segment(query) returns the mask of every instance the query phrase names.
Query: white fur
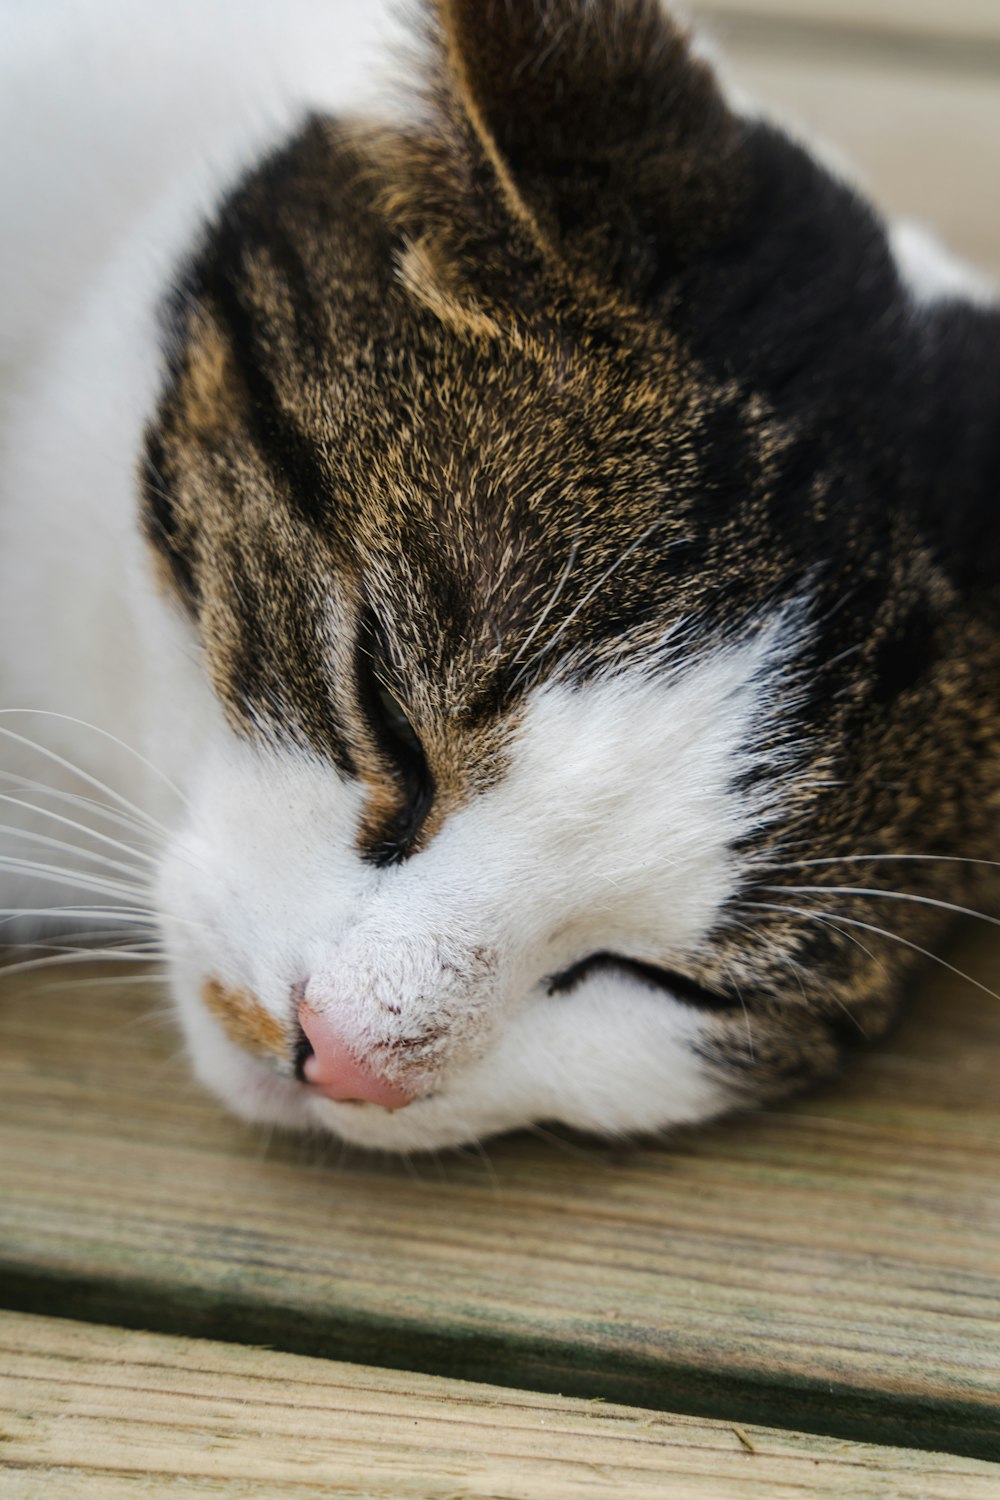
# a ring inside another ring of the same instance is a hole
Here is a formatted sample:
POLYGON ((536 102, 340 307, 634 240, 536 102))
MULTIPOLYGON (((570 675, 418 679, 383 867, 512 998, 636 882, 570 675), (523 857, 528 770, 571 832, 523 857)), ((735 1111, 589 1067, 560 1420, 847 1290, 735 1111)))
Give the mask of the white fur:
POLYGON ((353 852, 361 795, 331 769, 291 752, 256 750, 219 734, 192 790, 192 808, 164 866, 161 890, 177 983, 198 1072, 240 1112, 291 1124, 322 1123, 350 1139, 386 1147, 438 1146, 543 1117, 612 1132, 701 1119, 725 1107, 728 1095, 692 1049, 704 1022, 692 1007, 633 978, 600 972, 567 995, 549 995, 545 979, 600 950, 681 970, 695 962, 738 875, 731 843, 768 816, 768 803, 732 788, 775 708, 776 677, 797 633, 780 617, 740 644, 705 652, 665 670, 632 669, 578 688, 556 683, 534 692, 502 780, 452 815, 426 849, 401 866, 376 871, 353 852), (316 1099, 234 1048, 198 1001, 199 987, 208 976, 254 995, 275 1017, 292 1018, 301 984, 314 1008, 329 1009, 357 1055, 381 1055, 400 1039, 425 1048, 418 1079, 428 1097, 398 1113, 316 1099))
POLYGON ((992 280, 982 271, 970 265, 951 252, 935 234, 923 225, 910 221, 898 221, 890 229, 890 241, 899 271, 917 306, 925 306, 948 300, 968 301, 981 306, 996 305, 1000 292, 992 280))
POLYGON ((378 85, 394 30, 388 0, 153 0, 0 0, 0 123, 6 148, 0 154, 0 201, 3 205, 3 232, 0 238, 0 359, 12 357, 56 330, 122 242, 175 185, 188 180, 188 228, 193 208, 210 209, 219 184, 312 106, 354 109, 377 96, 380 114, 387 108, 378 85))

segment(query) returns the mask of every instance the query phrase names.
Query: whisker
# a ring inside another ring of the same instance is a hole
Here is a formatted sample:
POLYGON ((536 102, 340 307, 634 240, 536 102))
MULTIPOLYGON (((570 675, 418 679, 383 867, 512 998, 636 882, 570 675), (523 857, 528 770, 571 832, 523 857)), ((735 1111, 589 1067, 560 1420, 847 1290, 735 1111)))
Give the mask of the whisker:
POLYGON ((897 942, 914 952, 933 961, 953 974, 969 983, 995 1000, 1000 1001, 1000 996, 986 985, 937 954, 893 932, 871 924, 835 913, 827 914, 772 903, 742 902, 746 906, 813 919, 829 924, 834 921, 858 928, 897 942))
POLYGON ((726 971, 729 975, 729 979, 739 999, 743 1013, 746 1028, 748 1056, 751 1062, 755 1061, 755 1051, 753 1042, 750 1013, 739 985, 729 965, 724 965, 726 971))
POLYGON ((53 942, 33 942, 25 946, 32 953, 51 953, 70 954, 84 961, 90 962, 110 956, 120 957, 125 954, 163 957, 162 947, 154 941, 146 943, 128 942, 123 938, 113 943, 103 943, 97 947, 85 943, 53 942))
POLYGON ((0 927, 22 918, 71 918, 75 920, 91 919, 99 923, 115 920, 147 925, 151 931, 156 929, 156 915, 153 911, 142 908, 115 907, 109 908, 78 906, 56 906, 40 908, 12 908, 0 909, 0 927))
MULTIPOLYGON (((61 824, 84 834, 89 838, 145 861, 153 866, 157 862, 154 856, 136 847, 52 810, 10 795, 0 793, 0 802, 11 805, 61 824)), ((9 830, 20 832, 25 830, 9 830)))
MULTIPOLYGON (((15 784, 19 790, 53 798, 96 813, 116 825, 127 829, 131 832, 149 837, 154 833, 145 823, 141 823, 126 813, 91 797, 47 784, 12 772, 0 770, 0 781, 15 784)), ((28 807, 34 807, 41 812, 46 810, 30 802, 28 807)), ((159 847, 162 841, 158 835, 154 847, 159 847)))
POLYGON ((756 869, 789 870, 804 867, 835 865, 851 862, 901 862, 906 861, 962 864, 1000 869, 1000 861, 957 856, 913 853, 899 854, 878 853, 820 857, 790 861, 781 864, 766 860, 754 865, 756 869))
MULTIPOLYGON (((123 924, 131 924, 132 928, 145 927, 150 933, 159 935, 161 922, 165 916, 171 923, 187 927, 199 932, 207 931, 206 925, 196 919, 183 917, 171 912, 162 912, 149 906, 118 905, 107 907, 78 904, 66 904, 54 906, 28 908, 16 907, 0 909, 0 927, 22 918, 90 920, 101 923, 117 920, 123 924)), ((11 947, 33 946, 33 939, 7 945, 11 947)), ((60 932, 59 936, 64 938, 68 935, 60 932)))
MULTIPOLYGON (((860 949, 882 972, 886 972, 886 965, 863 943, 854 934, 844 931, 831 917, 816 914, 815 920, 834 931, 860 949)), ((858 1031, 865 1041, 871 1040, 863 1025, 833 989, 826 985, 825 990, 826 998, 833 1001, 858 1031)))
POLYGON ((149 896, 149 887, 110 879, 91 873, 69 870, 62 867, 7 855, 0 855, 0 869, 5 869, 13 873, 23 873, 60 884, 67 884, 105 894, 136 897, 149 896))
POLYGON ((19 828, 13 825, 0 824, 0 834, 4 834, 49 848, 72 854, 99 864, 105 868, 136 877, 143 877, 145 873, 132 866, 106 855, 28 828, 19 828))
POLYGON ((511 661, 511 666, 517 665, 542 627, 559 598, 568 579, 578 552, 579 536, 579 527, 578 527, 565 565, 553 591, 535 623, 511 661))
POLYGON ((69 772, 108 797, 114 802, 139 818, 146 826, 155 830, 165 837, 169 837, 169 830, 161 823, 121 794, 116 792, 100 780, 52 750, 8 728, 0 726, 0 735, 31 750, 36 752, 69 772))
POLYGON ((116 745, 134 758, 157 777, 174 793, 183 805, 190 807, 189 801, 167 774, 132 746, 100 726, 64 713, 41 709, 21 709, 12 708, 0 710, 0 716, 29 715, 71 723, 98 735, 116 745))
MULTIPOLYGON (((53 934, 64 944, 73 943, 92 947, 95 937, 100 937, 103 945, 107 945, 116 940, 131 940, 142 930, 138 922, 131 925, 124 924, 118 927, 102 927, 97 931, 93 928, 82 928, 78 930, 64 931, 60 928, 57 934, 53 934)), ((27 938, 24 942, 8 945, 13 948, 43 946, 43 939, 27 938)), ((148 928, 151 938, 156 934, 155 925, 151 921, 148 928)))
POLYGON ((158 953, 147 954, 126 952, 115 949, 107 951, 89 950, 51 955, 35 960, 26 960, 0 966, 0 982, 16 976, 50 967, 61 967, 66 965, 100 961, 137 963, 158 962, 162 956, 158 953))
MULTIPOLYGON (((809 1000, 804 979, 812 977, 808 969, 791 955, 785 952, 778 943, 765 931, 761 931, 750 924, 732 918, 733 925, 750 934, 755 942, 765 941, 776 957, 779 967, 788 971, 796 981, 804 1003, 808 1006, 809 1000)), ((740 998, 742 1004, 743 998, 741 993, 740 998)))
POLYGON ((532 667, 553 650, 561 636, 594 596, 617 570, 648 538, 653 532, 665 525, 666 517, 659 517, 641 532, 618 556, 579 601, 549 639, 524 665, 513 680, 512 687, 517 685, 532 667))
POLYGON ((759 889, 778 894, 810 894, 821 891, 827 894, 836 894, 850 896, 873 897, 912 903, 939 909, 952 914, 980 920, 990 925, 1000 926, 1000 918, 956 904, 918 894, 876 889, 816 885, 812 886, 763 886, 759 889))
MULTIPOLYGON (((116 986, 129 986, 134 987, 170 983, 169 976, 165 973, 145 972, 120 975, 86 976, 70 974, 57 977, 50 983, 39 984, 32 987, 34 994, 42 995, 86 988, 98 988, 102 990, 116 986)), ((156 1023, 165 1029, 177 1025, 173 1007, 160 1001, 159 1008, 132 1018, 115 1029, 123 1032, 141 1024, 151 1026, 156 1023)), ((4 970, 0 969, 0 984, 4 970)))

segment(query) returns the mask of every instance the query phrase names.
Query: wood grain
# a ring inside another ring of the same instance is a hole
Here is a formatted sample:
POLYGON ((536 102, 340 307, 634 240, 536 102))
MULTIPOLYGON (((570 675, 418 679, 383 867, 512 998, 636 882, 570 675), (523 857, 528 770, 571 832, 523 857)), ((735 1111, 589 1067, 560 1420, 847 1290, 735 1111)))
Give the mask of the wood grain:
POLYGON ((531 1496, 533 1500, 575 1500, 584 1496, 626 1495, 637 1500, 802 1500, 995 1500, 1000 1468, 974 1461, 694 1419, 243 1348, 0 1313, 0 1491, 6 1496, 111 1500, 144 1494, 358 1496, 446 1500, 531 1496))
MULTIPOLYGON (((948 976, 930 987, 893 1040, 866 1055, 842 1085, 771 1115, 744 1118, 662 1145, 625 1148, 517 1137, 475 1153, 400 1164, 374 1162, 298 1141, 273 1142, 227 1118, 192 1085, 149 991, 14 980, 0 995, 0 1300, 11 1307, 260 1343, 290 1350, 720 1417, 997 1458, 1000 1454, 1000 1002, 948 976)), ((981 941, 958 959, 994 991, 1000 986, 1000 951, 981 941)))

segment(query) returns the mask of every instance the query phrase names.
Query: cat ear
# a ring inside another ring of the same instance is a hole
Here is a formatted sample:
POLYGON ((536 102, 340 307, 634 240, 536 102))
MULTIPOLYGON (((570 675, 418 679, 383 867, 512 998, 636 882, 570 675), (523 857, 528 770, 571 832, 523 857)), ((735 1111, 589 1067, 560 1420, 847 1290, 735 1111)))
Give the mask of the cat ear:
POLYGON ((700 252, 727 221, 739 171, 733 159, 740 126, 726 105, 710 66, 692 54, 687 36, 656 0, 434 0, 440 59, 438 98, 461 136, 484 153, 507 211, 545 254, 558 256, 575 270, 640 291, 663 270, 665 261, 675 265, 700 252))

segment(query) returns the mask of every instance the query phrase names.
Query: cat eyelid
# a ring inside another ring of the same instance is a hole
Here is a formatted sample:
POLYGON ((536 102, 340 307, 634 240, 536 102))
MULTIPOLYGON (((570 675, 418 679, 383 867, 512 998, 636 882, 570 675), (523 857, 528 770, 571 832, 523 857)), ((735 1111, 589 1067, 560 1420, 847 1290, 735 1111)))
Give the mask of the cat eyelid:
POLYGON ((362 708, 384 752, 390 755, 404 773, 425 770, 424 752, 420 738, 400 697, 396 673, 391 668, 382 630, 374 614, 367 610, 361 623, 356 646, 356 678, 362 708))
POLYGON ((389 664, 390 659, 376 618, 370 613, 363 618, 356 645, 356 680, 359 703, 382 757, 391 763, 403 800, 386 825, 379 828, 364 856, 379 866, 401 863, 413 851, 435 796, 435 783, 420 738, 398 696, 389 664))
POLYGON ((393 689, 386 682, 381 663, 377 663, 372 674, 372 680, 374 691, 382 717, 384 727, 398 740, 409 749, 416 753, 423 754, 423 748, 419 737, 406 710, 400 702, 393 689))

